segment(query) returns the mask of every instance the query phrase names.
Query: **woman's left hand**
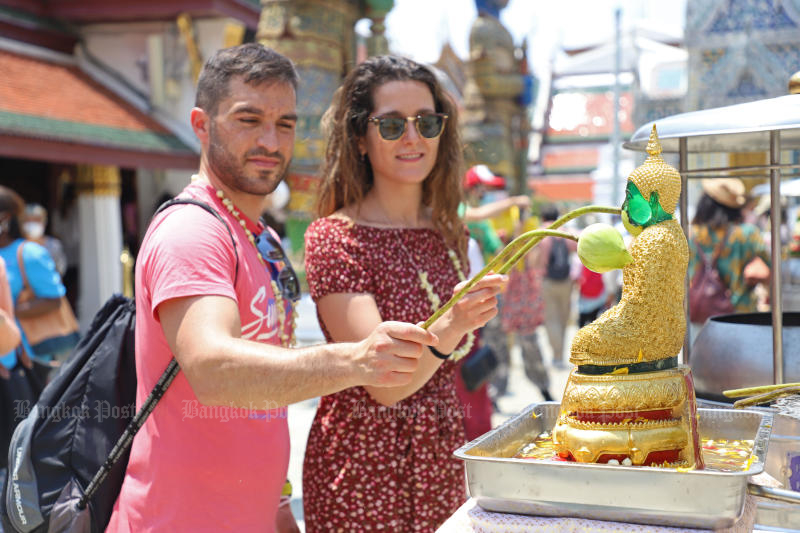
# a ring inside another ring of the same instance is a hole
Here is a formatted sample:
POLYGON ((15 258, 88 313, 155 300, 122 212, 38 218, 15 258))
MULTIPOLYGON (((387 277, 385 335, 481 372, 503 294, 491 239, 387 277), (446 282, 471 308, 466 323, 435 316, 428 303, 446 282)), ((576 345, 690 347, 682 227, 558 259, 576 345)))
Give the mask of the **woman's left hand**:
MULTIPOLYGON (((437 321, 431 326, 431 330, 439 336, 440 341, 438 349, 447 354, 454 349, 465 334, 481 327, 497 314, 497 296, 503 289, 508 280, 508 276, 497 274, 489 274, 476 283, 474 287, 437 321)), ((465 281, 458 284, 454 289, 454 294, 458 292, 469 281, 465 281)))

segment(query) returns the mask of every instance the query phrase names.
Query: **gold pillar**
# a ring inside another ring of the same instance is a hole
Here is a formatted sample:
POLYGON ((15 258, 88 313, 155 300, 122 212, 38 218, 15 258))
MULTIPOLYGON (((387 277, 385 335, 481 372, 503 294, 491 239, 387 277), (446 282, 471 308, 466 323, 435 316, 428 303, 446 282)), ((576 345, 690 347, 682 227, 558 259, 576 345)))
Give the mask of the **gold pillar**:
POLYGON ((96 196, 115 196, 119 197, 121 193, 121 179, 118 167, 101 165, 77 165, 77 169, 76 186, 78 194, 86 194, 96 196))

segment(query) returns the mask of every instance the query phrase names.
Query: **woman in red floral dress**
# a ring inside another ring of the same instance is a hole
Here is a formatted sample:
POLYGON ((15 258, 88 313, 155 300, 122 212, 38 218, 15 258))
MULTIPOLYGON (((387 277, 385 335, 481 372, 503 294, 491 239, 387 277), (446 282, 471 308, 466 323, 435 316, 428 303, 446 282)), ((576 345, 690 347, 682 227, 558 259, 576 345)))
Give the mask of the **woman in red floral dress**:
MULTIPOLYGON (((348 75, 326 117, 332 125, 318 201, 319 218, 306 232, 306 270, 311 294, 317 305, 319 319, 328 342, 362 339, 381 320, 423 321, 450 298, 467 271, 465 230, 456 213, 460 199, 461 151, 456 125, 456 109, 428 68, 406 59, 385 56, 368 59, 348 75)), ((488 276, 430 328, 440 339, 436 350, 426 350, 408 384, 400 387, 355 387, 322 398, 309 435, 304 464, 303 485, 306 528, 309 533, 336 531, 435 531, 466 499, 463 465, 451 453, 464 443, 463 409, 456 397, 453 360, 471 349, 471 333, 496 314, 496 298, 505 276, 488 276)))

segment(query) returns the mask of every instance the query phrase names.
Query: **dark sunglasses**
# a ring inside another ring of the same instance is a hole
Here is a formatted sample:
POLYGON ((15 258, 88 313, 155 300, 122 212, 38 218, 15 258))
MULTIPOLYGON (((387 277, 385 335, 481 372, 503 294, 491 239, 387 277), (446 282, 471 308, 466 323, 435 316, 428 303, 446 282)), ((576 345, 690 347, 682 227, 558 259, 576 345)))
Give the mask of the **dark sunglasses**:
POLYGON ((401 138, 405 132, 407 122, 414 122, 417 130, 420 135, 425 138, 430 139, 436 138, 442 133, 445 123, 449 116, 441 113, 426 113, 410 117, 372 117, 368 119, 368 122, 377 124, 380 136, 385 140, 396 140, 401 138))
POLYGON ((274 266, 277 270, 276 283, 284 299, 296 302, 300 297, 301 292, 298 278, 289 260, 281 246, 266 229, 256 237, 255 241, 257 249, 263 260, 274 266))

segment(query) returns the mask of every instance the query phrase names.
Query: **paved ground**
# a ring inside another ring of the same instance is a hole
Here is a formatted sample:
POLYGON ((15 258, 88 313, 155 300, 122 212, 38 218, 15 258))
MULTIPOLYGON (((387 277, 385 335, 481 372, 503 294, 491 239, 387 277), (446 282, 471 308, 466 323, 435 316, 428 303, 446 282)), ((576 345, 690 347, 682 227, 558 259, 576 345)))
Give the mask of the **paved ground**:
MULTIPOLYGON (((302 511, 302 464, 307 436, 315 413, 318 400, 314 399, 289 406, 289 422, 292 445, 289 469, 289 476, 294 488, 292 508, 303 532, 302 511)), ((543 401, 538 389, 525 377, 522 361, 518 348, 514 347, 511 352, 511 365, 508 394, 498 400, 498 411, 492 416, 492 423, 495 427, 531 403, 543 401)), ((320 342, 322 337, 316 319, 314 307, 310 300, 305 297, 298 306, 298 322, 297 335, 299 344, 311 344, 320 342)), ((551 352, 547 343, 542 341, 547 338, 544 329, 540 328, 538 334, 541 349, 548 367, 551 381, 551 393, 556 400, 560 400, 569 373, 568 369, 556 369, 550 366, 551 352)), ((574 334, 576 328, 572 327, 568 331, 568 339, 574 334)), ((570 346, 568 341, 564 346, 570 346)))

